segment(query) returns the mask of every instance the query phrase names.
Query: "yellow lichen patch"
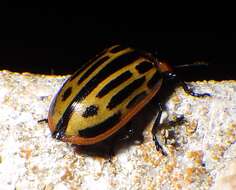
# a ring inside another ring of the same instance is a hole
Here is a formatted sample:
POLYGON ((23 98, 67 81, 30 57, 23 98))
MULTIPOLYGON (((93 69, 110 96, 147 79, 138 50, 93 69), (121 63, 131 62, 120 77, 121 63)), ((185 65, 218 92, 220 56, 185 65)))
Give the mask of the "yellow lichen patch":
POLYGON ((171 96, 171 100, 174 104, 178 104, 182 101, 181 100, 175 93, 172 98, 171 96))
POLYGON ((179 190, 183 189, 182 185, 179 183, 175 183, 174 188, 175 190, 179 190))
POLYGON ((148 146, 144 144, 140 145, 141 146, 142 154, 142 160, 143 158, 144 162, 149 163, 154 166, 157 167, 160 165, 160 160, 163 156, 164 157, 160 151, 156 151, 156 149, 154 145, 152 144, 154 143, 150 144, 150 146, 148 146), (155 151, 155 154, 152 153, 155 151))
POLYGON ((175 172, 170 176, 172 176, 172 180, 178 182, 176 181, 181 181, 179 180, 183 179, 183 174, 178 171, 179 172, 175 172))
POLYGON ((149 178, 147 185, 147 190, 155 190, 156 188, 155 187, 155 183, 150 179, 149 178))
POLYGON ((185 108, 185 115, 192 115, 192 108, 191 104, 187 104, 185 108))
POLYGON ((163 171, 167 173, 171 173, 174 169, 175 167, 176 169, 176 163, 177 165, 176 161, 173 161, 164 166, 163 171))
POLYGON ((61 177, 61 179, 62 181, 73 180, 74 178, 72 171, 68 168, 67 169, 66 167, 65 172, 61 177))
POLYGON ((212 176, 208 175, 207 179, 207 183, 210 184, 214 183, 213 182, 213 180, 212 176))
POLYGON ((209 110, 207 107, 202 107, 199 111, 201 115, 204 115, 202 116, 206 115, 208 115, 206 114, 210 111, 209 110))
POLYGON ((78 162, 78 157, 75 157, 69 165, 70 168, 72 168, 76 167, 76 163, 78 162))
POLYGON ((211 155, 211 158, 216 161, 220 161, 219 160, 223 154, 225 150, 225 147, 221 145, 217 144, 216 144, 214 145, 213 145, 210 151, 211 155))
POLYGON ((198 167, 188 167, 190 168, 186 168, 184 172, 184 180, 186 184, 190 184, 194 182, 198 179, 199 179, 202 174, 206 173, 206 170, 204 168, 198 167))
POLYGON ((186 153, 186 155, 189 159, 193 160, 195 164, 200 165, 202 164, 203 156, 203 152, 201 151, 190 151, 186 153))
POLYGON ((172 157, 175 155, 176 150, 175 146, 170 144, 171 145, 167 145, 164 147, 166 147, 168 151, 168 155, 172 157))
POLYGON ((136 175, 133 177, 133 182, 137 185, 139 186, 141 184, 141 180, 140 176, 136 175))
POLYGON ((182 189, 182 185, 183 181, 182 181, 184 177, 183 176, 183 175, 178 172, 174 171, 175 172, 169 173, 170 177, 169 180, 172 181, 171 187, 173 187, 170 189, 175 189, 179 190, 177 189, 182 189))
POLYGON ((39 170, 38 166, 35 165, 31 168, 32 172, 32 173, 36 174, 40 171, 39 170))
POLYGON ((184 126, 186 126, 185 131, 187 134, 187 135, 191 135, 192 134, 196 131, 197 127, 198 124, 196 120, 194 120, 192 121, 188 123, 186 123, 188 124, 184 126))
POLYGON ((20 152, 20 156, 23 158, 29 159, 31 157, 32 153, 32 149, 28 148, 21 148, 20 152))
POLYGON ((43 189, 44 190, 53 190, 54 189, 54 185, 51 183, 46 185, 45 186, 43 189))
POLYGON ((229 145, 235 142, 236 140, 236 124, 231 124, 227 129, 225 133, 226 133, 227 139, 226 143, 229 145))

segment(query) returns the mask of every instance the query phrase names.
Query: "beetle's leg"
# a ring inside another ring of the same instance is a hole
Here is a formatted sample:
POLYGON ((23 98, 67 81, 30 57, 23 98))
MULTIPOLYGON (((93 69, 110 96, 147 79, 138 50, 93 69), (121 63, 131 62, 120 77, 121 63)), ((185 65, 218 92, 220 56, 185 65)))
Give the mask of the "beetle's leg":
POLYGON ((176 117, 176 119, 169 121, 164 125, 170 126, 173 126, 178 125, 184 122, 185 120, 184 115, 180 115, 176 117))
POLYGON ((168 134, 167 137, 165 133, 164 136, 164 141, 166 145, 168 140, 170 138, 174 138, 174 136, 172 135, 175 135, 170 133, 169 135, 169 129, 171 129, 171 128, 176 126, 179 125, 184 124, 182 123, 186 122, 185 117, 184 119, 184 115, 180 115, 178 116, 173 120, 167 121, 167 122, 162 124, 161 127, 161 128, 165 128, 164 129, 167 133, 168 134))
MULTIPOLYGON (((157 151, 159 151, 160 150, 164 156, 167 156, 167 152, 164 149, 157 137, 157 130, 160 130, 162 128, 170 127, 178 125, 184 122, 185 122, 184 116, 182 115, 176 117, 176 119, 172 120, 162 124, 160 124, 160 121, 163 109, 160 103, 159 104, 159 110, 160 110, 156 119, 153 126, 152 130, 153 140, 155 144, 157 151)), ((165 144, 167 144, 167 138, 169 137, 164 137, 165 144)))
POLYGON ((44 123, 42 122, 48 123, 48 119, 45 118, 45 119, 38 120, 38 123, 44 123))
POLYGON ((180 83, 186 93, 192 96, 199 97, 212 96, 208 93, 202 93, 202 94, 194 92, 193 89, 192 89, 187 85, 189 84, 187 84, 183 81, 180 80, 180 83))
POLYGON ((181 85, 186 93, 192 96, 199 97, 212 96, 208 93, 197 93, 193 91, 194 90, 190 88, 188 84, 187 84, 182 80, 174 73, 170 72, 165 72, 167 73, 163 73, 163 76, 168 80, 174 80, 181 85))
POLYGON ((156 135, 158 129, 161 125, 160 126, 160 121, 163 109, 162 110, 162 106, 159 102, 159 112, 157 117, 154 123, 152 130, 152 134, 154 143, 155 143, 156 149, 158 151, 160 150, 164 156, 167 156, 166 150, 165 152, 163 148, 161 145, 158 140, 157 136, 156 135))

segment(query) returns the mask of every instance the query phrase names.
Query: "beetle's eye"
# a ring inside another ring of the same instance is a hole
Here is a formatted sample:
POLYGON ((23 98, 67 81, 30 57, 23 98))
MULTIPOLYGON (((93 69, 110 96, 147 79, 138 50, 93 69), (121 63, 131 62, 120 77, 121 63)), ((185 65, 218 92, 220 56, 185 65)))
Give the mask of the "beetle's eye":
POLYGON ((166 78, 167 79, 171 80, 175 78, 176 78, 176 74, 171 72, 165 72, 164 75, 166 78))

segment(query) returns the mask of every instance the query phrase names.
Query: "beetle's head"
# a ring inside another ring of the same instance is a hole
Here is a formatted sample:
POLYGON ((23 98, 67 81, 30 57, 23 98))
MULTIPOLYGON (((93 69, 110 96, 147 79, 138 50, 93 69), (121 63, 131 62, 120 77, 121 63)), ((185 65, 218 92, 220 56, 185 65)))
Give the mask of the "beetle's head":
POLYGON ((161 73, 173 73, 173 69, 172 66, 165 62, 162 62, 157 59, 157 56, 154 56, 153 54, 146 52, 141 52, 143 56, 153 63, 154 63, 155 66, 159 69, 161 73))
POLYGON ((162 62, 158 62, 158 67, 165 78, 166 77, 168 79, 173 79, 177 76, 176 75, 174 72, 173 68, 168 63, 162 62))
POLYGON ((169 63, 159 62, 158 65, 159 68, 162 73, 173 73, 173 67, 172 69, 171 65, 167 64, 169 63))

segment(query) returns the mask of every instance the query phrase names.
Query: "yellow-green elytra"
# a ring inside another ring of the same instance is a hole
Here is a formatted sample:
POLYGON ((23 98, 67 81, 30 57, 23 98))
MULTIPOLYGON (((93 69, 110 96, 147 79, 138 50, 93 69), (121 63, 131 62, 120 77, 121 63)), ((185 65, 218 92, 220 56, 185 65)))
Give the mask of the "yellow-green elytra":
POLYGON ((92 145, 101 142, 105 140, 117 132, 123 127, 158 93, 163 81, 163 77, 162 73, 168 72, 172 72, 172 68, 168 64, 159 62, 151 54, 142 52, 129 47, 124 47, 120 45, 115 45, 106 49, 82 67, 69 78, 64 83, 53 99, 50 108, 48 118, 49 126, 53 137, 73 144, 82 145, 92 145))

